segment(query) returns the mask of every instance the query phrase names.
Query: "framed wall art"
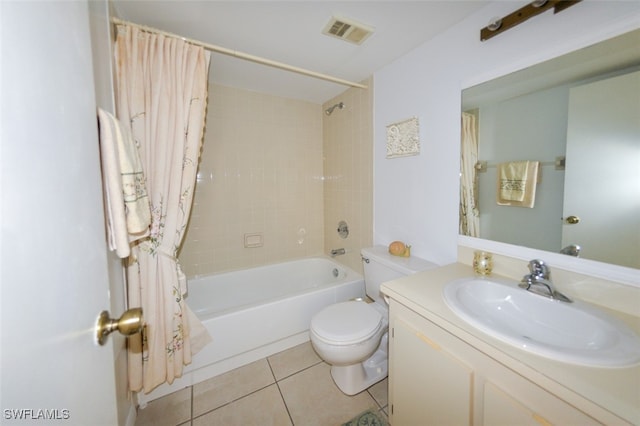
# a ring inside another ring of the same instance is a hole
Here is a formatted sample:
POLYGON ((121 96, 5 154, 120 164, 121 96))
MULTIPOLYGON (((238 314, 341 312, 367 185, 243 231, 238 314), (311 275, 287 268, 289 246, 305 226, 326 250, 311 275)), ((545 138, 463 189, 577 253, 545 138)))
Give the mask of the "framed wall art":
POLYGON ((419 129, 419 125, 417 117, 412 118, 399 122, 391 124, 387 126, 387 151, 386 158, 393 158, 418 155, 420 152, 419 129))

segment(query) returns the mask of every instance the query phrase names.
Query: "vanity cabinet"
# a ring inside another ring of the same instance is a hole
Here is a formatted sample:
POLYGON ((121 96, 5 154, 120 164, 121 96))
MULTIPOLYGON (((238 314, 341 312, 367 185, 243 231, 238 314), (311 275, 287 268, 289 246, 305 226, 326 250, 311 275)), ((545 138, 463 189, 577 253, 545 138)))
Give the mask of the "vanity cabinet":
POLYGON ((490 357, 454 335, 392 299, 390 303, 390 346, 389 371, 390 423, 394 426, 434 425, 582 425, 602 424, 596 420, 490 357))

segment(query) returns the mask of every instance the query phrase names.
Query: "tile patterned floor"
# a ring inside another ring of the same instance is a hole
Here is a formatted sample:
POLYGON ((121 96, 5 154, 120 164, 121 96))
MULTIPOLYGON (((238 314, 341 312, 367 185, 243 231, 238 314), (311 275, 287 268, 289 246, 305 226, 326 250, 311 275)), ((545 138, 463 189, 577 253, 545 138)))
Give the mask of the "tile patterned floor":
POLYGON ((136 426, 215 426, 287 425, 300 426, 329 426, 340 425, 368 409, 377 410, 382 417, 387 418, 387 378, 355 396, 345 396, 334 384, 330 375, 330 367, 317 356, 308 342, 290 349, 150 402, 146 408, 138 411, 136 426))

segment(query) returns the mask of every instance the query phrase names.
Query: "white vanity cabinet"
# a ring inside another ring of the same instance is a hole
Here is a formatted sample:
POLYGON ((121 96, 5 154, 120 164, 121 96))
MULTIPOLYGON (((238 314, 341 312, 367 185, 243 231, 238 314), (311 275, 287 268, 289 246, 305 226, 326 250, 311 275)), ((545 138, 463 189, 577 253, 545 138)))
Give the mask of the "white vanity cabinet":
POLYGON ((390 340, 389 375, 390 423, 394 426, 453 425, 579 425, 583 426, 601 423, 520 375, 469 344, 393 299, 390 302, 390 340))

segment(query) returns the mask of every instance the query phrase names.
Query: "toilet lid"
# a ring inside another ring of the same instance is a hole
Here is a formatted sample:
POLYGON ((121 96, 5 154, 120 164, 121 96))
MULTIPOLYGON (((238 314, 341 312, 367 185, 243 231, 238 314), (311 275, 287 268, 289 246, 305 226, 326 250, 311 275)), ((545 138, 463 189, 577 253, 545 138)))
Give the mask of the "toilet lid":
POLYGON ((339 345, 347 345, 360 342, 369 338, 375 334, 380 328, 383 321, 382 315, 368 304, 360 301, 349 301, 331 305, 325 308, 313 317, 311 323, 311 330, 316 336, 330 344, 339 345))

